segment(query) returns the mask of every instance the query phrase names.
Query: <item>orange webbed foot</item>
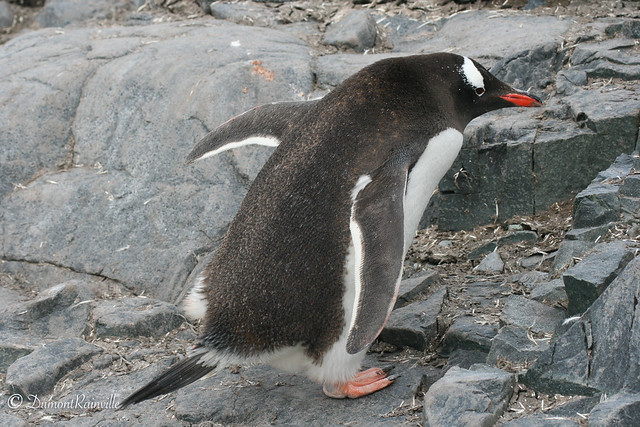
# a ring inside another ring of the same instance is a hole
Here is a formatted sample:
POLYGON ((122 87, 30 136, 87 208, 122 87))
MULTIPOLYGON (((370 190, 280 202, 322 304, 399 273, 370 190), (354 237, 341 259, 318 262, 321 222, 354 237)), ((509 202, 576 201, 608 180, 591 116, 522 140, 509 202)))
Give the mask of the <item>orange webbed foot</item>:
POLYGON ((377 368, 372 368, 359 373, 351 380, 345 383, 331 384, 325 384, 323 390, 326 395, 333 398, 357 398, 371 394, 388 386, 393 383, 397 376, 388 376, 388 374, 393 367, 383 369, 377 368))

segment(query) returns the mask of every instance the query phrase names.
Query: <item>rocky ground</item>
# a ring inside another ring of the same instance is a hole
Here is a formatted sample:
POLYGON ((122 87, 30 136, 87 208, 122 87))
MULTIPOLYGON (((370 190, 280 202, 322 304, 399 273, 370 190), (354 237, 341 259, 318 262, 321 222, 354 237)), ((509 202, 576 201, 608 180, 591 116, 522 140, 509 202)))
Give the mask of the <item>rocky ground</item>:
POLYGON ((0 122, 8 143, 0 151, 0 297, 3 309, 0 315, 0 412, 3 425, 70 423, 74 425, 184 424, 409 425, 633 425, 640 416, 640 266, 635 256, 639 245, 640 159, 630 153, 638 147, 640 3, 632 1, 362 1, 294 2, 94 1, 51 0, 31 8, 28 1, 1 4, 0 122), (355 402, 325 399, 317 384, 263 367, 237 367, 172 394, 120 411, 113 410, 119 400, 185 354, 199 329, 185 320, 178 305, 186 285, 207 259, 268 151, 228 155, 224 163, 193 170, 177 169, 173 164, 207 129, 258 103, 320 96, 374 57, 431 50, 470 50, 503 79, 538 91, 548 99, 541 113, 506 112, 481 118, 469 127, 462 155, 440 187, 441 194, 424 222, 438 224, 419 231, 407 257, 401 295, 388 324, 366 359, 368 365, 393 364, 400 377, 392 387, 355 402), (523 27, 523 37, 502 42, 496 34, 523 27), (491 22, 486 35, 462 30, 491 22), (228 58, 227 48, 241 45, 249 50, 228 58), (570 171, 559 167, 572 160, 570 171))

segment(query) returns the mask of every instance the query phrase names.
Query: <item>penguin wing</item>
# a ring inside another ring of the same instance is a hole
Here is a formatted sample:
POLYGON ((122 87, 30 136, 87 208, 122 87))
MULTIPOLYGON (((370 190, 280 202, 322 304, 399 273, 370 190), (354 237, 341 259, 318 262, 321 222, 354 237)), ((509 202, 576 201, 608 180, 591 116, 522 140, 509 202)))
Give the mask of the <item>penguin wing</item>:
POLYGON ((367 175, 361 176, 352 193, 353 204, 351 209, 350 228, 355 251, 355 299, 347 345, 347 353, 354 354, 365 349, 377 337, 387 320, 394 305, 401 276, 404 251, 404 201, 409 165, 409 160, 401 159, 397 161, 389 161, 371 176, 367 175))
POLYGON ((242 146, 255 144, 275 147, 279 145, 281 136, 289 129, 296 126, 299 121, 318 101, 284 102, 268 104, 256 107, 227 121, 214 130, 210 132, 197 143, 187 157, 186 164, 205 158, 216 155, 224 151, 242 146))

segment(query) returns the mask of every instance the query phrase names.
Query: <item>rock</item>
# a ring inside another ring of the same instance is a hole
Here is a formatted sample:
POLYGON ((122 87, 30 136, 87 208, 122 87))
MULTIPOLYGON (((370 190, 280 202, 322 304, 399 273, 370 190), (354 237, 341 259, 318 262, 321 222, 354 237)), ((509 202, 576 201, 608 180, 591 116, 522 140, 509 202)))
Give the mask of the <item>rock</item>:
POLYGON ((338 22, 329 25, 326 30, 323 39, 323 43, 341 48, 350 48, 358 52, 362 52, 373 47, 375 43, 377 31, 375 20, 369 12, 362 10, 358 10, 348 14, 338 22))
POLYGON ((610 426, 629 427, 636 426, 640 417, 640 394, 636 393, 621 393, 608 397, 605 401, 595 406, 589 414, 589 427, 606 427, 610 426))
POLYGON ((549 274, 539 271, 528 271, 530 272, 525 272, 514 276, 515 281, 526 288, 531 290, 539 283, 547 279, 549 274))
POLYGON ((487 353, 483 351, 473 350, 455 349, 448 356, 446 365, 443 367, 443 371, 447 371, 453 367, 458 367, 468 369, 475 364, 482 364, 486 363, 487 357, 487 353))
POLYGON ((622 34, 626 37, 636 39, 640 39, 640 23, 636 20, 630 20, 623 22, 621 28, 622 34))
POLYGON ((570 417, 562 417, 543 414, 532 415, 508 421, 501 425, 505 427, 577 427, 580 425, 577 420, 570 417))
POLYGON ((613 242, 599 245, 579 263, 566 271, 562 276, 568 299, 568 306, 567 311, 569 315, 581 313, 585 311, 617 276, 620 272, 634 256, 634 251, 622 242, 613 242))
POLYGON ((510 55, 501 60, 491 68, 491 72, 499 78, 515 87, 524 88, 544 88, 553 82, 556 74, 562 66, 563 59, 564 55, 560 49, 558 43, 552 42, 527 50, 510 55))
POLYGON ((87 283, 75 280, 71 280, 42 291, 34 300, 23 302, 19 302, 0 315, 0 326, 17 331, 25 331, 34 336, 47 337, 79 337, 88 331, 88 322, 90 315, 90 307, 88 303, 95 298, 97 289, 91 289, 87 283))
POLYGON ((609 223, 619 221, 619 216, 620 204, 618 196, 618 186, 603 184, 598 185, 591 185, 577 195, 574 203, 572 227, 575 229, 608 225, 609 223))
POLYGON ((433 271, 429 271, 424 274, 401 281, 394 310, 405 306, 414 302, 426 299, 433 290, 434 285, 439 281, 439 276, 437 272, 433 271))
POLYGON ((558 305, 566 307, 568 303, 568 301, 563 279, 555 279, 550 281, 544 281, 537 284, 530 293, 530 297, 532 300, 540 302, 549 306, 558 306, 558 305))
MULTIPOLYGON (((322 394, 322 386, 312 382, 304 377, 285 374, 265 366, 258 366, 240 370, 240 374, 233 374, 226 370, 215 376, 185 387, 175 392, 175 415, 178 420, 189 423, 199 423, 204 422, 240 425, 266 425, 274 423, 285 425, 342 425, 346 424, 391 426, 401 424, 407 416, 384 417, 404 402, 411 402, 422 379, 423 369, 417 366, 397 366, 393 372, 400 375, 391 387, 388 387, 362 399, 327 400, 322 394), (322 420, 318 420, 318 414, 322 414, 322 420), (236 405, 229 405, 232 400, 236 405)), ((365 360, 365 366, 381 365, 377 358, 369 356, 365 360)))
POLYGON ((596 243, 601 237, 605 236, 610 229, 614 226, 614 222, 592 227, 578 228, 573 228, 565 234, 565 239, 570 240, 579 240, 591 242, 596 243))
POLYGON ((93 309, 93 316, 96 327, 96 337, 108 336, 127 337, 148 336, 159 337, 176 328, 185 320, 174 305, 150 298, 134 297, 136 298, 123 298, 115 300, 106 300, 98 302, 93 309))
POLYGON ((10 394, 18 393, 25 397, 32 395, 43 395, 50 392, 58 380, 94 355, 103 351, 100 347, 90 344, 79 338, 64 338, 48 344, 17 360, 7 370, 6 383, 10 394))
POLYGON ((460 317, 454 320, 444 336, 443 345, 438 352, 443 355, 447 355, 456 349, 471 350, 478 350, 487 353, 491 347, 491 341, 497 333, 497 327, 494 325, 477 323, 476 318, 468 317, 460 317))
POLYGON ((586 71, 588 76, 592 78, 620 78, 626 80, 636 80, 640 78, 640 65, 637 60, 637 54, 633 49, 635 46, 633 39, 612 39, 589 43, 581 43, 577 45, 571 57, 571 61, 573 68, 586 71))
POLYGON ((549 344, 548 339, 537 339, 528 333, 527 329, 520 326, 508 325, 501 328, 493 339, 490 351, 486 359, 486 363, 496 366, 501 366, 505 362, 515 365, 528 365, 536 360, 540 354, 549 348, 549 344))
POLYGON ((79 23, 90 19, 103 20, 113 18, 116 9, 129 9, 131 2, 124 0, 120 0, 115 2, 106 2, 102 0, 48 0, 36 18, 36 22, 43 27, 64 27, 73 23, 79 23))
POLYGON ((535 390, 550 393, 592 395, 600 393, 614 394, 623 389, 635 393, 640 391, 640 309, 636 303, 639 299, 640 258, 634 258, 582 316, 575 321, 568 329, 550 344, 550 349, 539 357, 535 364, 529 368, 522 381, 535 390))
POLYGON ((411 347, 416 349, 422 351, 435 344, 435 340, 438 335, 438 326, 437 317, 441 310, 445 298, 447 294, 447 288, 443 287, 431 295, 426 301, 413 303, 398 309, 394 309, 391 314, 388 321, 379 336, 380 340, 394 345, 398 347, 411 347))
POLYGON ((578 240, 563 240, 560 245, 553 262, 552 273, 555 273, 565 269, 573 265, 576 258, 578 258, 582 256, 595 246, 595 242, 578 240))
POLYGON ((253 2, 245 1, 243 2, 228 4, 215 2, 209 5, 209 13, 217 19, 225 20, 239 24, 245 25, 268 26, 274 26, 282 23, 272 9, 260 4, 253 2))
POLYGON ((3 426, 8 427, 28 427, 29 425, 27 422, 17 416, 10 414, 6 413, 2 413, 3 426))
POLYGON ((495 251, 497 247, 497 242, 488 242, 473 250, 467 254, 467 259, 473 261, 478 260, 485 257, 486 255, 495 251))
POLYGON ((212 27, 210 19, 195 19, 187 26, 171 23, 134 27, 108 27, 96 32, 92 29, 43 30, 27 32, 2 45, 0 60, 0 82, 6 90, 0 92, 0 120, 5 138, 0 148, 0 227, 3 231, 0 258, 22 263, 22 272, 39 262, 95 278, 106 279, 161 299, 177 302, 199 258, 215 249, 247 190, 248 180, 263 163, 249 159, 259 156, 264 162, 273 149, 239 150, 184 168, 183 159, 198 139, 212 128, 251 107, 276 100, 292 100, 312 91, 313 77, 308 46, 296 38, 276 30, 217 22, 212 27), (46 66, 31 67, 20 65, 35 60, 46 66), (25 119, 40 125, 24 128, 25 119), (14 183, 24 186, 13 192, 14 183))
POLYGON ((483 260, 473 269, 478 272, 491 274, 500 273, 504 270, 504 263, 497 250, 492 252, 483 259, 483 260))
POLYGON ((487 426, 494 425, 508 406, 515 384, 515 375, 484 365, 475 365, 469 370, 455 367, 451 369, 429 389, 424 398, 424 426, 464 425, 487 426))
POLYGON ((532 245, 537 241, 537 233, 533 231, 525 230, 520 231, 516 231, 505 236, 500 238, 497 243, 499 247, 506 245, 518 243, 528 243, 532 245))
POLYGON ((2 330, 2 334, 0 337, 0 372, 6 372, 7 368, 17 360, 31 353, 40 346, 40 341, 24 333, 18 333, 6 330, 2 330))
MULTIPOLYGON (((450 51, 478 59, 489 70, 499 59, 522 52, 527 51, 552 42, 561 42, 561 36, 570 27, 570 21, 550 16, 531 16, 495 15, 488 11, 475 11, 473 12, 461 13, 444 20, 441 29, 433 34, 432 38, 424 38, 414 41, 408 40, 403 43, 394 43, 394 51, 431 53, 441 51, 450 51), (485 26, 482 32, 473 31, 477 22, 486 22, 491 21, 491 26, 485 26), (518 31, 512 30, 518 27, 518 31), (509 33, 509 37, 503 36, 509 33)), ((547 62, 542 67, 548 67, 547 62)))
POLYGON ((553 308, 539 302, 528 299, 519 295, 510 295, 506 300, 500 320, 501 324, 518 326, 526 330, 530 330, 534 333, 552 334, 556 328, 565 318, 564 311, 556 308, 553 308))
POLYGON ((12 26, 14 18, 14 13, 5 1, 0 1, 0 28, 7 28, 12 26))

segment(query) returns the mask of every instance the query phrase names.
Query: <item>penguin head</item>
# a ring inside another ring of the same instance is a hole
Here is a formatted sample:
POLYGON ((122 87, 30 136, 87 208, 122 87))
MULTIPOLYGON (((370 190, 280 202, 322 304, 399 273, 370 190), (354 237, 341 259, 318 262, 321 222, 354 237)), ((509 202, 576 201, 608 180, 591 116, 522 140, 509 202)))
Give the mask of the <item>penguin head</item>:
POLYGON ((542 105, 541 100, 535 96, 523 91, 518 90, 503 82, 494 76, 480 64, 467 57, 455 55, 454 59, 457 65, 454 69, 458 75, 454 81, 458 84, 454 91, 454 102, 456 110, 466 123, 483 114, 493 110, 510 107, 536 107, 542 105))

